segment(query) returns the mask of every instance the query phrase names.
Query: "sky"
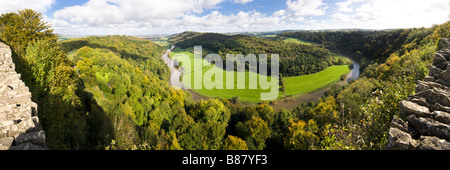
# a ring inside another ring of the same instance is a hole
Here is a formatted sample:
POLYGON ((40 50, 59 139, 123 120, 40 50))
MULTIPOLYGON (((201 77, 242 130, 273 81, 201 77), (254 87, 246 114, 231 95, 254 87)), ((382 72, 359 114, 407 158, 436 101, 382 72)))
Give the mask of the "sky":
POLYGON ((253 32, 283 30, 311 30, 334 29, 384 29, 430 27, 434 24, 441 24, 450 20, 450 0, 0 0, 0 13, 15 12, 21 9, 30 8, 40 12, 44 15, 44 19, 53 26, 54 32, 64 35, 108 35, 112 34, 127 35, 141 35, 172 34, 187 31, 210 32, 253 32))

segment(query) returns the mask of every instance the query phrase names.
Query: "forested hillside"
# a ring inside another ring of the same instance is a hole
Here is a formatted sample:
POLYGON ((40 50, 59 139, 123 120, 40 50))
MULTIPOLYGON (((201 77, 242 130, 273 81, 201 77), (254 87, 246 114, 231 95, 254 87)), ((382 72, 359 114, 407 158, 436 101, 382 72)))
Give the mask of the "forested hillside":
MULTIPOLYGON (((228 100, 214 100, 195 102, 182 91, 173 89, 168 85, 166 67, 158 56, 163 52, 161 47, 149 41, 123 36, 89 37, 57 43, 57 37, 49 25, 42 20, 42 14, 31 10, 23 10, 16 13, 3 14, 0 18, 1 24, 1 40, 12 47, 14 60, 18 72, 22 74, 22 79, 30 88, 34 101, 38 104, 39 116, 46 134, 47 146, 51 149, 266 149, 266 142, 271 136, 271 128, 276 116, 271 107, 263 105, 257 107, 241 108, 232 106, 228 100)), ((282 147, 279 142, 276 147, 282 147)))
POLYGON ((411 29, 401 29, 389 31, 313 31, 287 32, 280 34, 281 36, 292 37, 325 45, 327 48, 336 49, 342 51, 353 53, 355 57, 359 57, 361 59, 362 69, 368 66, 370 61, 379 62, 377 63, 385 62, 390 55, 395 52, 402 54, 407 50, 409 50, 415 45, 419 45, 422 40, 427 36, 432 33, 430 29, 424 28, 415 28, 411 29), (403 48, 406 44, 410 47, 403 48))
POLYGON ((38 113, 46 135, 46 140, 48 148, 57 148, 61 149, 76 148, 82 147, 81 144, 86 144, 85 126, 86 122, 82 99, 83 94, 82 87, 72 63, 68 60, 65 53, 60 50, 57 41, 57 37, 53 32, 50 25, 43 21, 42 14, 32 10, 27 9, 12 13, 8 13, 0 15, 0 36, 1 40, 10 46, 12 50, 14 63, 16 64, 16 71, 21 74, 21 78, 29 88, 32 93, 32 100, 38 104, 38 113))
POLYGON ((218 53, 225 60, 226 54, 257 54, 280 54, 280 73, 284 76, 297 76, 315 73, 321 71, 334 64, 344 64, 336 62, 340 60, 334 60, 331 56, 331 51, 321 47, 290 43, 286 43, 280 40, 272 40, 250 36, 242 35, 228 35, 213 33, 203 33, 185 32, 180 34, 177 34, 169 38, 169 42, 170 42, 182 48, 188 48, 196 46, 202 46, 203 48, 207 48, 218 53))
POLYGON ((304 140, 310 149, 319 146, 323 149, 381 149, 385 148, 391 120, 394 116, 398 116, 399 112, 398 103, 413 93, 418 80, 423 80, 428 73, 430 65, 436 51, 438 41, 440 37, 450 37, 450 21, 441 25, 436 25, 431 28, 406 29, 378 32, 314 32, 284 33, 285 36, 290 35, 308 40, 330 44, 335 47, 340 48, 349 45, 345 50, 367 57, 366 66, 360 78, 349 85, 343 86, 335 86, 326 93, 326 97, 310 107, 298 107, 293 112, 303 113, 299 118, 304 122, 314 120, 318 122, 318 129, 313 134, 317 135, 317 140, 304 140), (343 42, 356 42, 350 44, 343 42), (369 36, 361 36, 365 33, 369 36), (305 37, 315 37, 319 39, 305 37))
MULTIPOLYGON (((42 14, 32 10, 22 10, 15 13, 8 13, 0 15, 0 39, 12 48, 14 61, 17 71, 32 93, 32 100, 38 104, 38 113, 46 135, 47 146, 51 149, 209 149, 268 149, 385 149, 388 130, 392 118, 398 115, 398 103, 414 92, 415 84, 427 75, 440 37, 450 37, 450 22, 428 28, 395 30, 376 33, 370 33, 370 38, 353 38, 348 35, 357 33, 336 33, 335 40, 322 40, 331 42, 338 48, 343 48, 346 42, 356 42, 347 45, 355 47, 347 50, 368 58, 362 77, 348 85, 334 85, 319 102, 303 104, 291 111, 283 109, 277 113, 267 104, 250 107, 235 106, 225 99, 215 99, 204 101, 195 101, 185 92, 171 88, 167 81, 169 73, 167 67, 159 57, 166 49, 149 41, 125 36, 90 37, 59 42, 50 25, 43 21, 42 14), (354 40, 345 42, 344 36, 354 40)), ((327 56, 329 52, 325 48, 305 46, 244 36, 226 36, 214 34, 204 34, 224 41, 202 39, 205 46, 223 53, 233 52, 248 53, 278 53, 293 65, 285 65, 296 71, 284 73, 288 75, 307 74, 324 65, 330 66, 327 56), (300 64, 309 65, 308 61, 313 64, 310 69, 302 69, 300 64)), ((185 43, 193 42, 202 37, 191 34, 185 43)))
MULTIPOLYGON (((101 49, 108 50, 116 54, 121 58, 124 59, 135 67, 136 67, 142 70, 147 70, 152 73, 160 77, 160 79, 168 79, 170 73, 168 69, 164 66, 164 62, 162 61, 161 56, 166 50, 164 47, 143 39, 133 37, 121 36, 106 36, 104 37, 87 37, 83 38, 64 41, 61 44, 61 49, 65 52, 75 52, 72 50, 76 50, 85 46, 101 49)), ((80 58, 75 58, 73 62, 76 64, 80 58)))

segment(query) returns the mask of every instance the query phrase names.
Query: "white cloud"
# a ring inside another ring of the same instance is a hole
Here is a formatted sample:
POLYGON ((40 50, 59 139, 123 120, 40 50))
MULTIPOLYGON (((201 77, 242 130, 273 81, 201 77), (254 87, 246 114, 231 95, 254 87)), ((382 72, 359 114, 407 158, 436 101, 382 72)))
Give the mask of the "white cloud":
POLYGON ((209 14, 201 17, 192 15, 183 16, 181 20, 178 20, 170 26, 174 27, 184 28, 190 30, 196 30, 212 32, 220 32, 241 31, 264 30, 268 30, 273 29, 278 27, 282 22, 280 18, 275 16, 266 16, 265 14, 255 11, 248 12, 240 11, 238 14, 224 15, 218 11, 214 11, 209 14))
POLYGON ((338 7, 337 12, 330 17, 338 21, 348 21, 344 23, 337 23, 342 27, 352 27, 376 29, 395 28, 428 27, 429 27, 433 24, 440 24, 448 20, 448 15, 450 10, 450 6, 444 0, 429 0, 425 1, 421 0, 378 0, 374 1, 364 0, 346 0, 348 1, 336 3, 338 7))
POLYGON ((336 13, 331 16, 334 20, 343 21, 348 21, 350 20, 350 16, 342 13, 336 13))
POLYGON ((338 5, 338 10, 336 11, 341 12, 351 12, 355 9, 353 9, 355 5, 357 5, 358 2, 361 2, 365 0, 346 0, 348 1, 334 3, 336 4, 337 7, 338 5))
POLYGON ((253 1, 255 0, 235 0, 232 2, 236 3, 245 4, 253 1))
POLYGON ((175 33, 188 30, 209 32, 258 31, 264 31, 284 29, 327 29, 350 28, 382 29, 391 28, 428 27, 434 24, 439 24, 449 20, 450 6, 443 0, 429 0, 425 1, 411 0, 347 0, 333 4, 328 4, 323 0, 286 0, 286 8, 267 14, 255 10, 251 11, 242 11, 232 14, 224 14, 220 9, 220 3, 226 1, 230 3, 247 2, 251 1, 225 0, 150 0, 146 1, 138 0, 90 0, 85 4, 68 7, 55 12, 52 18, 45 18, 55 26, 55 32, 69 34, 126 34, 131 35, 161 33, 175 33), (206 9, 215 9, 205 14, 206 9))
POLYGON ((167 0, 163 1, 157 0, 150 0, 146 1, 138 0, 89 0, 86 4, 67 7, 54 13, 54 18, 58 20, 64 20, 72 23, 93 26, 100 26, 121 24, 129 22, 140 22, 146 25, 162 25, 164 21, 177 18, 190 13, 200 13, 207 8, 213 8, 224 0, 167 0))
POLYGON ((208 14, 203 14, 204 9, 213 9, 224 0, 174 0, 160 1, 155 0, 149 1, 131 0, 91 0, 85 4, 67 7, 54 13, 54 17, 51 21, 55 27, 55 32, 63 32, 66 34, 140 34, 163 33, 172 33, 190 30, 198 31, 219 32, 265 30, 269 30, 280 26, 281 18, 277 16, 271 16, 255 11, 241 11, 235 14, 225 15, 216 10, 213 11, 208 14))
POLYGON ((16 12, 19 10, 21 10, 27 8, 33 9, 39 12, 45 13, 55 2, 55 0, 0 0, 0 13, 16 12))
POLYGON ((275 12, 274 11, 273 16, 281 16, 285 15, 286 11, 284 10, 280 10, 275 12))
POLYGON ((286 2, 287 6, 287 10, 285 11, 292 12, 293 12, 293 15, 298 17, 311 16, 319 16, 324 15, 326 11, 327 5, 320 0, 299 0, 295 1, 289 0, 286 2))
POLYGON ((287 8, 286 9, 278 10, 271 15, 280 17, 283 19, 288 19, 289 21, 300 22, 305 21, 305 17, 318 16, 326 15, 325 14, 328 7, 328 5, 327 4, 322 2, 322 0, 299 0, 293 1, 294 0, 290 0, 286 1, 286 3, 287 8))

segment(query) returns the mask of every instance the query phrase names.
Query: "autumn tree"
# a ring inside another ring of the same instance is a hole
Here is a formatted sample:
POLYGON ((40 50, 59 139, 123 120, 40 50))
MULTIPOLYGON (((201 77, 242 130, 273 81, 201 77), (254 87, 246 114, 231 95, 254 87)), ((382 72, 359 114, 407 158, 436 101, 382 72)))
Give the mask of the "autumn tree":
POLYGON ((271 137, 271 132, 269 126, 268 126, 266 121, 265 121, 259 117, 255 116, 254 115, 251 119, 245 122, 244 123, 240 122, 236 125, 236 128, 240 137, 241 137, 246 140, 247 145, 250 150, 262 150, 265 148, 266 140, 271 137))
POLYGON ((314 134, 318 131, 318 127, 315 121, 311 119, 306 124, 305 122, 301 120, 297 122, 290 120, 290 125, 285 141, 285 147, 286 149, 297 150, 305 150, 314 149, 318 146, 319 138, 319 137, 314 134))
POLYGON ((26 47, 30 42, 38 40, 52 40, 56 42, 57 36, 53 32, 53 30, 48 22, 44 21, 42 14, 38 12, 31 9, 23 9, 25 10, 20 10, 16 13, 7 13, 0 16, 0 28, 2 39, 13 47, 15 51, 19 53, 23 52, 26 47))
POLYGON ((229 136, 225 139, 224 144, 222 149, 225 150, 248 150, 248 148, 246 142, 240 138, 235 136, 229 135, 227 135, 229 136))

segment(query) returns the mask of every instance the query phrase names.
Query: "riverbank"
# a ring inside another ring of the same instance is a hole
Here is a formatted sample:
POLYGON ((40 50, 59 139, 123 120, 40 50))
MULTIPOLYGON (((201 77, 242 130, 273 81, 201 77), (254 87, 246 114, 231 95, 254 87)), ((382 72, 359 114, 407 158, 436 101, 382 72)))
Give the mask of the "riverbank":
POLYGON ((300 105, 304 103, 315 102, 319 101, 321 97, 325 96, 325 92, 331 89, 332 84, 344 85, 348 84, 351 80, 355 80, 359 78, 360 72, 360 63, 353 57, 348 54, 335 52, 336 53, 340 55, 350 59, 353 63, 353 69, 349 72, 344 80, 339 81, 335 83, 332 83, 318 90, 308 93, 300 95, 293 97, 289 97, 276 102, 274 103, 276 104, 271 105, 275 111, 279 111, 283 108, 287 110, 291 110, 300 105))
MULTIPOLYGON (((360 66, 359 62, 355 60, 355 58, 346 54, 335 52, 339 55, 350 59, 353 63, 353 67, 347 75, 345 80, 335 80, 322 87, 303 94, 291 96, 289 97, 285 97, 277 101, 272 102, 271 106, 273 107, 275 111, 279 111, 283 108, 289 110, 291 110, 303 103, 316 102, 322 97, 324 96, 326 91, 330 89, 333 84, 345 85, 351 80, 359 78, 359 70, 360 66)), ((194 100, 207 100, 210 98, 199 94, 192 90, 186 90, 183 85, 180 79, 182 73, 175 68, 173 64, 173 60, 169 57, 169 53, 174 49, 173 45, 172 48, 167 51, 163 56, 164 61, 169 67, 171 71, 170 81, 170 85, 176 88, 183 89, 188 92, 192 95, 194 100)), ((236 105, 243 106, 247 106, 258 105, 255 103, 244 102, 236 105)))

